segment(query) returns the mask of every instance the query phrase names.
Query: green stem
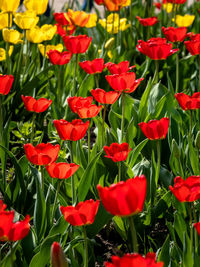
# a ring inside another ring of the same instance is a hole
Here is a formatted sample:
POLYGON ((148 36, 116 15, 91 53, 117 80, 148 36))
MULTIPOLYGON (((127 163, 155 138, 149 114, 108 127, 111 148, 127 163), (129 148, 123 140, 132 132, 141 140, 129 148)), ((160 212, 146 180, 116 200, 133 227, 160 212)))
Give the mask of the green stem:
MULTIPOLYGON (((71 177, 71 183, 72 197, 72 204, 73 206, 76 202, 76 194, 75 185, 75 181, 73 175, 71 177)), ((71 163, 73 163, 73 141, 70 141, 70 149, 71 163)))
POLYGON ((158 140, 156 141, 157 155, 157 166, 155 176, 155 180, 156 186, 157 188, 157 185, 159 177, 160 169, 161 157, 161 153, 160 140, 158 140))
POLYGON ((120 162, 122 161, 118 162, 118 181, 116 182, 120 182, 121 180, 121 174, 122 162, 120 162))
POLYGON ((179 56, 177 51, 176 56, 176 93, 180 92, 179 91, 179 56))
POLYGON ((0 93, 0 144, 2 144, 2 140, 3 130, 3 113, 2 100, 2 96, 0 93))
POLYGON ((71 96, 75 96, 76 92, 76 76, 77 72, 78 60, 78 54, 74 55, 76 56, 75 61, 74 70, 73 85, 73 89, 72 93, 73 95, 71 96))
POLYGON ((90 130, 91 130, 92 120, 88 128, 88 165, 90 161, 90 153, 91 141, 91 137, 90 139, 91 135, 90 130))
POLYGON ((190 224, 190 250, 192 253, 193 247, 193 227, 192 218, 192 214, 191 203, 188 203, 188 208, 189 214, 190 222, 189 226, 190 224))
POLYGON ((102 128, 102 146, 103 146, 105 142, 104 141, 104 131, 105 131, 104 127, 105 123, 106 111, 106 103, 104 106, 103 115, 102 128))
POLYGON ((199 67, 199 75, 198 88, 199 86, 198 90, 199 92, 200 88, 200 55, 198 55, 198 61, 199 65, 198 63, 199 67))
POLYGON ((158 83, 159 75, 159 64, 158 60, 155 60, 155 71, 154 76, 152 82, 152 84, 154 84, 158 83))
POLYGON ((132 249, 134 253, 137 253, 138 251, 138 247, 137 236, 134 224, 134 221, 133 216, 128 217, 129 220, 129 224, 131 232, 132 242, 132 249))
POLYGON ((86 226, 83 226, 84 241, 85 242, 84 257, 84 267, 88 267, 88 243, 87 239, 86 226))
POLYGON ((124 132, 124 128, 125 114, 125 94, 126 93, 122 92, 122 97, 121 95, 122 99, 122 112, 121 127, 121 144, 123 141, 124 132))
POLYGON ((193 114, 191 109, 190 111, 190 128, 189 137, 192 138, 192 130, 193 118, 193 114))
POLYGON ((44 42, 44 50, 43 63, 42 69, 44 70, 45 69, 46 61, 46 45, 44 42))
MULTIPOLYGON (((196 230, 194 231, 195 237, 195 253, 198 253, 198 234, 196 230)), ((194 223, 197 223, 197 216, 195 210, 194 202, 192 202, 192 207, 193 213, 194 223)))
POLYGON ((6 58, 7 72, 9 74, 11 74, 10 62, 9 49, 9 44, 10 43, 6 42, 6 58))
POLYGON ((41 185, 42 191, 44 194, 44 166, 41 166, 41 185))
POLYGON ((99 80, 98 73, 96 74, 94 74, 96 86, 96 88, 99 88, 99 80))
POLYGON ((62 182, 62 180, 58 180, 56 193, 53 206, 52 215, 52 223, 53 225, 55 214, 56 208, 58 195, 59 193, 62 182))
POLYGON ((58 99, 57 97, 58 103, 60 105, 62 105, 62 94, 63 96, 61 83, 62 75, 62 65, 59 65, 58 68, 58 76, 57 91, 57 95, 58 99))
POLYGON ((10 257, 11 263, 11 267, 14 267, 14 263, 13 254, 13 244, 11 240, 10 244, 10 248, 11 252, 10 257))
POLYGON ((32 124, 32 130, 31 134, 30 143, 33 144, 34 134, 35 123, 36 113, 33 113, 32 124))

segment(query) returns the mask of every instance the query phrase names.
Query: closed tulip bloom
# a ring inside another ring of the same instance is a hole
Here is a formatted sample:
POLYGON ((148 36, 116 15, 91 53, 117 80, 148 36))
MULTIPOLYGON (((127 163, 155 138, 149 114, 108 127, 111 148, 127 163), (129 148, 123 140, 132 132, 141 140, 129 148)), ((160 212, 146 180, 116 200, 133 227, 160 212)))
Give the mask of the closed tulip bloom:
POLYGON ((197 231, 199 236, 200 234, 200 222, 196 223, 193 224, 195 225, 193 225, 197 231))
POLYGON ((103 5, 104 4, 104 0, 94 0, 97 5, 103 5))
POLYGON ((107 155, 105 157, 112 159, 115 162, 124 161, 126 160, 128 155, 131 150, 130 148, 129 150, 129 144, 127 143, 117 144, 119 143, 113 143, 109 146, 111 147, 105 146, 104 147, 104 151, 105 151, 107 155))
POLYGON ((10 91, 13 83, 14 77, 11 75, 0 75, 0 94, 5 95, 7 95, 10 91))
POLYGON ((139 23, 144 26, 152 26, 156 24, 157 22, 158 24, 158 20, 157 17, 153 16, 155 17, 143 18, 142 18, 138 16, 135 17, 139 20, 139 23))
POLYGON ((69 63, 70 59, 71 59, 72 53, 67 51, 61 52, 60 52, 56 50, 50 50, 47 54, 51 63, 55 65, 63 65, 69 63))
POLYGON ((92 37, 88 37, 87 35, 80 35, 76 36, 63 36, 63 40, 65 44, 66 49, 70 51, 70 52, 74 54, 85 53, 87 50, 92 40, 92 37))
POLYGON ((89 118, 96 117, 100 111, 102 107, 101 105, 99 106, 98 106, 94 104, 88 104, 90 105, 86 105, 82 107, 76 109, 76 112, 80 118, 84 119, 85 118, 89 118))
POLYGON ((167 0, 168 3, 174 3, 178 5, 181 4, 183 4, 187 1, 185 0, 167 0))
POLYGON ((142 122, 138 124, 141 129, 143 133, 148 139, 153 140, 163 139, 167 137, 166 136, 168 131, 169 125, 169 118, 163 117, 165 118, 163 118, 159 120, 152 120, 147 123, 143 122, 142 122))
MULTIPOLYGON (((6 60, 6 50, 2 48, 0 48, 0 61, 2 61, 6 60)), ((8 55, 11 56, 14 48, 15 47, 11 45, 9 48, 8 55)))
POLYGON ((143 207, 146 196, 146 192, 147 184, 146 177, 143 175, 134 178, 119 182, 117 184, 113 184, 109 187, 102 187, 99 185, 97 185, 97 189, 102 203, 105 209, 110 213, 115 216, 131 216, 140 212, 143 210, 143 207))
POLYGON ((183 93, 179 93, 175 94, 175 96, 179 104, 183 110, 190 110, 199 109, 200 107, 200 92, 197 92, 195 93, 191 96, 187 95, 183 93))
POLYGON ((51 247, 51 261, 52 267, 68 267, 68 263, 65 257, 65 255, 59 243, 58 242, 54 242, 51 247))
POLYGON ((68 164, 68 163, 63 162, 59 162, 59 163, 54 162, 47 166, 45 166, 45 167, 48 173, 52 178, 65 179, 69 178, 71 176, 78 170, 79 167, 80 166, 73 163, 68 164))
POLYGON ((135 65, 130 67, 129 66, 129 61, 123 61, 117 64, 109 62, 105 64, 105 65, 111 74, 118 74, 127 73, 128 71, 133 69, 134 67, 135 69, 135 65))
POLYGON ((186 41, 184 43, 186 48, 190 53, 192 55, 199 55, 200 53, 200 40, 199 35, 191 35, 190 39, 192 40, 186 41))
POLYGON ((147 56, 153 60, 163 60, 177 52, 180 49, 172 49, 172 45, 171 43, 167 43, 167 39, 158 37, 156 38, 152 38, 150 39, 146 42, 142 40, 138 40, 138 42, 137 49, 143 54, 147 56))
POLYGON ((165 36, 166 37, 168 41, 173 42, 183 42, 184 40, 187 36, 187 28, 185 27, 180 27, 176 28, 172 27, 167 27, 169 28, 162 27, 162 31, 165 36))
POLYGON ((63 25, 61 26, 69 25, 69 22, 67 18, 67 14, 63 12, 59 13, 55 13, 53 14, 54 16, 54 18, 58 24, 63 25))
POLYGON ((12 21, 10 22, 11 24, 9 25, 8 24, 8 13, 4 12, 1 12, 0 15, 0 30, 4 29, 2 28, 8 28, 6 27, 10 26, 11 28, 12 24, 12 21))
POLYGON ((98 88, 97 89, 93 89, 92 88, 91 93, 96 101, 102 104, 114 104, 117 99, 119 98, 120 95, 121 94, 115 91, 111 91, 107 92, 102 89, 98 88))
POLYGON ((49 100, 45 98, 41 98, 37 100, 34 98, 30 96, 24 96, 22 95, 21 97, 23 101, 25 107, 27 111, 29 111, 39 113, 46 111, 48 107, 52 104, 52 100, 49 100))
POLYGON ((73 120, 71 123, 63 119, 59 120, 54 120, 53 122, 55 126, 59 136, 62 140, 66 140, 75 141, 82 139, 85 135, 89 126, 89 121, 88 121, 84 123, 82 120, 78 119, 73 120))
POLYGON ((134 267, 138 266, 145 267, 163 267, 165 263, 161 262, 157 262, 156 264, 156 254, 152 252, 150 252, 144 257, 141 255, 136 253, 130 254, 126 254, 122 257, 121 258, 117 256, 112 256, 112 262, 105 262, 105 267, 134 267))
POLYGON ((73 11, 72 9, 68 9, 68 13, 67 11, 66 15, 69 19, 67 20, 70 20, 75 26, 84 27, 87 23, 89 21, 89 17, 90 15, 83 11, 73 11))
POLYGON ((10 43, 15 44, 22 43, 23 41, 22 39, 23 35, 19 32, 18 31, 13 29, 8 29, 6 28, 2 30, 3 37, 4 41, 10 43))
POLYGON ((97 21, 97 14, 93 13, 95 14, 89 14, 89 19, 87 23, 85 25, 86 28, 89 28, 96 27, 97 21))
POLYGON ((127 24, 127 18, 122 18, 120 19, 118 14, 116 13, 112 13, 105 19, 99 19, 99 23, 102 27, 106 29, 108 33, 110 33, 115 34, 119 32, 119 30, 124 31, 131 26, 129 25, 131 24, 127 24))
POLYGON ((191 26, 195 18, 195 17, 196 16, 187 14, 183 16, 179 15, 176 15, 175 19, 175 23, 176 23, 178 27, 187 27, 191 26))
POLYGON ((43 143, 39 144, 34 147, 31 143, 29 143, 24 145, 24 148, 27 159, 33 164, 36 165, 47 165, 56 161, 57 159, 60 148, 59 144, 55 145, 55 146, 50 143, 45 144, 43 143))
POLYGON ((23 13, 17 13, 16 12, 14 21, 15 23, 19 28, 27 30, 32 28, 35 27, 39 20, 39 17, 36 16, 34 12, 30 11, 27 11, 23 13))
POLYGON ((92 104, 93 100, 93 97, 89 96, 90 97, 81 97, 73 96, 75 97, 70 97, 67 99, 68 103, 69 106, 72 112, 75 113, 77 112, 77 108, 79 108, 92 104))
POLYGON ((24 0, 24 2, 23 3, 26 8, 27 9, 31 11, 35 11, 36 13, 36 14, 40 15, 44 13, 45 13, 46 9, 47 11, 48 0, 24 0))
POLYGON ((78 203, 76 206, 69 206, 65 207, 61 206, 60 209, 64 216, 65 220, 71 224, 71 225, 76 226, 88 225, 93 223, 98 210, 99 204, 99 200, 95 201, 91 199, 83 202, 78 203))
POLYGON ((135 73, 133 72, 129 72, 131 73, 126 73, 110 75, 105 76, 106 79, 112 88, 113 89, 116 91, 121 92, 130 93, 134 92, 139 85, 140 83, 144 78, 142 78, 135 80, 135 73))
POLYGON ((102 58, 97 58, 99 59, 95 59, 91 61, 87 60, 88 61, 79 62, 80 67, 87 73, 89 74, 93 74, 100 73, 104 70, 105 66, 104 63, 104 59, 102 58))
POLYGON ((28 30, 26 30, 26 37, 29 42, 34 43, 40 43, 44 41, 44 33, 41 29, 41 28, 37 26, 35 27, 34 27, 28 30))
POLYGON ((52 39, 56 33, 57 31, 57 26, 55 25, 48 24, 44 24, 41 28, 41 29, 43 32, 43 41, 47 41, 52 40, 52 39))
POLYGON ((16 12, 17 8, 18 9, 20 2, 20 0, 1 0, 0 3, 0 9, 5 12, 12 12, 12 13, 16 12))
POLYGON ((170 184, 169 188, 171 191, 180 202, 192 202, 196 200, 200 199, 200 176, 191 176, 187 178, 185 180, 179 176, 174 179, 174 186, 173 188, 170 184))
POLYGON ((44 46, 43 44, 38 44, 38 47, 40 52, 44 57, 44 54, 47 58, 48 56, 48 52, 51 50, 56 50, 60 52, 60 54, 63 50, 63 46, 62 44, 52 45, 48 45, 44 46))

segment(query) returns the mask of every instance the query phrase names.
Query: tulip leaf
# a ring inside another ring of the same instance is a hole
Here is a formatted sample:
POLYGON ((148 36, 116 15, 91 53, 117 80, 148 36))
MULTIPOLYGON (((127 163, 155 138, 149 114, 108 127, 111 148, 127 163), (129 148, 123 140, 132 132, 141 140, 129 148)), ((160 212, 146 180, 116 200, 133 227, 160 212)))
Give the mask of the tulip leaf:
POLYGON ((170 240, 169 235, 168 235, 162 247, 158 257, 157 260, 157 262, 163 261, 167 267, 170 261, 170 240))
POLYGON ((136 162, 139 155, 139 154, 147 143, 149 139, 147 137, 146 139, 139 143, 136 147, 131 150, 129 158, 130 159, 129 162, 128 166, 129 165, 132 169, 133 167, 136 162))

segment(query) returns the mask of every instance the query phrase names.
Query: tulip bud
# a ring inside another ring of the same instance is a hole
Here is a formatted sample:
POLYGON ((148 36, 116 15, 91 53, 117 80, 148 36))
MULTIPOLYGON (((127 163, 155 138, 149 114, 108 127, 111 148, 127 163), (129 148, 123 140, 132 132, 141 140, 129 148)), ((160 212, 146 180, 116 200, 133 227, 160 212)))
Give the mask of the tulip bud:
POLYGON ((105 44, 105 49, 109 49, 107 50, 111 49, 114 43, 115 39, 114 37, 110 38, 105 44))
POLYGON ((200 151, 200 131, 198 131, 198 132, 195 139, 195 147, 197 147, 200 151))
POLYGON ((180 150, 178 145, 176 141, 175 140, 174 138, 172 141, 172 152, 173 152, 175 157, 178 158, 180 157, 180 150))
POLYGON ((52 245, 51 250, 51 259, 52 267, 68 267, 68 264, 63 251, 59 243, 58 242, 54 242, 52 245))

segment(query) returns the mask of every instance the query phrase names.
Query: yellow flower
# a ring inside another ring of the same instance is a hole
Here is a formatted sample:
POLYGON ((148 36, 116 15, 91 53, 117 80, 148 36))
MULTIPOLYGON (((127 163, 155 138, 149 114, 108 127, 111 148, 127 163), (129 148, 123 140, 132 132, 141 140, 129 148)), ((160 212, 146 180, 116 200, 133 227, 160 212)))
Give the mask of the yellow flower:
POLYGON ((167 4, 163 4, 163 9, 166 10, 167 13, 171 13, 173 8, 173 4, 171 3, 165 3, 167 4))
POLYGON ((105 49, 111 49, 115 41, 115 39, 116 38, 112 37, 105 43, 105 49))
MULTIPOLYGON (((6 50, 2 48, 0 48, 0 61, 2 61, 6 60, 6 50)), ((10 46, 9 49, 8 53, 9 55, 10 57, 13 51, 14 46, 10 46)))
POLYGON ((73 24, 80 27, 84 27, 87 23, 89 20, 90 15, 83 11, 74 11, 71 9, 69 9, 67 13, 65 15, 66 19, 73 24))
POLYGON ((48 45, 46 46, 42 44, 39 44, 38 47, 40 52, 44 57, 45 52, 46 53, 46 57, 48 57, 47 52, 49 52, 51 50, 56 50, 60 52, 64 51, 63 50, 63 46, 62 44, 54 45, 48 45))
POLYGON ((37 12, 35 13, 39 15, 44 14, 47 8, 48 0, 25 0, 24 3, 24 4, 26 8, 27 9, 33 11, 37 12))
POLYGON ((87 28, 95 27, 97 22, 97 15, 95 14, 90 14, 89 17, 89 19, 85 26, 87 28))
MULTIPOLYGON (((0 15, 0 30, 2 30, 4 28, 8 27, 8 13, 6 12, 1 12, 0 15)), ((11 24, 10 27, 12 26, 11 24)))
POLYGON ((24 41, 21 38, 24 36, 19 32, 16 30, 4 28, 2 31, 4 41, 7 42, 15 44, 21 43, 24 41))
POLYGON ((104 28, 106 28, 107 32, 110 33, 117 34, 119 30, 124 31, 129 27, 130 27, 130 24, 127 24, 127 19, 125 18, 123 18, 119 20, 119 15, 115 13, 116 14, 111 13, 107 18, 107 26, 106 23, 106 19, 100 19, 99 21, 100 25, 104 28))
POLYGON ((125 3, 122 5, 123 7, 128 6, 131 4, 131 0, 127 0, 126 3, 125 3))
POLYGON ((2 11, 9 12, 16 12, 17 8, 19 7, 20 1, 21 0, 0 0, 0 8, 2 11))
POLYGON ((31 11, 27 11, 23 13, 17 13, 16 12, 14 21, 19 28, 27 30, 32 28, 35 27, 39 20, 39 17, 36 16, 35 12, 31 11))
POLYGON ((26 31, 26 37, 29 42, 35 43, 39 43, 43 42, 44 38, 44 33, 41 29, 41 28, 37 26, 33 28, 30 28, 32 29, 26 31))
POLYGON ((195 18, 195 17, 196 16, 187 14, 183 16, 179 15, 176 15, 175 21, 178 27, 190 27, 188 26, 192 25, 193 22, 195 18))
POLYGON ((113 55, 111 50, 110 49, 107 53, 108 56, 111 60, 113 56, 113 55))
POLYGON ((42 31, 44 35, 43 36, 43 41, 51 40, 54 36, 57 31, 57 26, 48 24, 44 24, 41 28, 42 31))

